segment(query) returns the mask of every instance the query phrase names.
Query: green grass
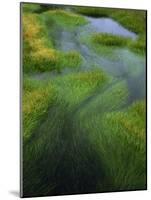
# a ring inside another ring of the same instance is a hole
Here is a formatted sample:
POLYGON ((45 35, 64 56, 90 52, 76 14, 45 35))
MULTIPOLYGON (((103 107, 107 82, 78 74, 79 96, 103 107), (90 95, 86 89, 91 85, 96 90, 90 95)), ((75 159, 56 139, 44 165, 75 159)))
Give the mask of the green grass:
POLYGON ((50 105, 54 103, 56 94, 55 89, 55 88, 51 83, 51 81, 49 84, 43 83, 41 83, 38 81, 33 80, 27 77, 24 77, 23 88, 23 139, 25 143, 31 136, 32 131, 33 131, 38 124, 41 123, 41 119, 45 116, 47 110, 50 105))
POLYGON ((146 46, 145 39, 144 37, 140 37, 136 40, 134 40, 120 36, 114 35, 107 33, 95 33, 87 37, 83 37, 81 38, 81 42, 84 43, 93 49, 93 50, 102 55, 110 57, 110 58, 114 58, 114 50, 117 48, 127 48, 136 53, 143 55, 145 55, 146 51, 146 46), (108 48, 109 47, 111 48, 108 48))
POLYGON ((24 94, 24 108, 29 107, 30 113, 27 109, 23 109, 25 135, 24 138, 24 194, 35 196, 40 195, 55 194, 60 186, 61 183, 63 190, 67 190, 69 182, 68 178, 74 176, 70 170, 72 168, 72 164, 70 154, 74 155, 74 145, 71 137, 74 137, 74 130, 70 130, 70 120, 72 120, 72 116, 77 108, 85 98, 87 98, 94 93, 96 89, 104 86, 110 80, 105 73, 98 70, 99 71, 86 72, 67 75, 54 79, 52 82, 43 84, 41 82, 33 80, 25 79, 24 90, 26 91, 24 94), (57 163, 64 158, 64 162, 59 167, 57 163), (27 125, 27 120, 30 125, 34 124, 34 128, 27 125), (66 178, 64 176, 68 171, 68 174, 66 178), (57 169, 58 177, 55 174, 57 169), (38 92, 38 99, 36 96, 38 92), (33 95, 35 91, 36 95, 33 95), (64 155, 64 149, 66 152, 64 155), (45 180, 46 176, 48 180, 45 180))
MULTIPOLYGON (((81 114, 80 121, 82 121, 82 127, 84 127, 91 142, 94 148, 99 155, 97 156, 100 158, 101 162, 105 169, 104 176, 105 174, 104 180, 98 184, 98 190, 105 191, 133 190, 141 188, 145 190, 146 184, 146 173, 145 175, 146 167, 145 163, 146 159, 146 151, 145 147, 146 143, 145 124, 145 105, 144 101, 138 101, 128 108, 128 110, 118 111, 110 111, 104 108, 101 109, 101 113, 91 112, 87 110, 94 110, 94 105, 88 105, 88 109, 86 108, 81 114), (105 111, 103 114, 102 109, 105 111)), ((111 96, 114 100, 111 102, 116 102, 117 97, 111 96)), ((95 108, 99 111, 99 107, 95 108)), ((115 107, 118 108, 118 105, 115 107)), ((97 105, 101 106, 101 104, 97 105)))
MULTIPOLYGON (((82 16, 58 9, 49 10, 38 13, 38 8, 36 5, 24 6, 23 13, 23 65, 24 69, 23 86, 23 105, 22 109, 23 113, 23 187, 24 197, 66 194, 70 194, 139 189, 145 189, 146 185, 145 146, 145 120, 145 104, 143 100, 135 102, 131 105, 127 106, 129 94, 127 83, 125 80, 114 79, 103 71, 94 69, 90 71, 79 71, 83 58, 77 51, 64 52, 55 49, 54 40, 52 33, 55 28, 60 26, 64 29, 70 31, 78 27, 87 23, 82 16), (33 73, 51 71, 61 72, 65 68, 73 68, 75 71, 65 74, 56 73, 52 79, 35 79, 32 75, 33 73)), ((100 47, 104 49, 109 46, 112 53, 112 48, 127 47, 139 53, 144 47, 144 36, 143 27, 138 27, 138 18, 143 23, 135 11, 136 17, 135 25, 129 28, 139 32, 139 39, 133 43, 127 39, 107 34, 95 34, 84 40, 93 48, 97 48, 100 52, 100 47)), ((110 9, 111 13, 115 18, 120 16, 121 23, 126 24, 126 18, 130 12, 114 12, 110 9)), ((105 9, 96 13, 96 9, 91 9, 91 15, 105 16, 109 17, 109 12, 105 9)), ((90 9, 86 8, 83 14, 89 15, 90 9)), ((130 17, 132 20, 132 13, 130 17)))
POLYGON ((72 13, 72 12, 59 9, 55 10, 51 10, 44 13, 44 15, 47 19, 49 22, 50 20, 57 25, 66 29, 72 29, 77 27, 78 26, 83 25, 87 23, 87 20, 82 16, 72 13))
MULTIPOLYGON (((49 31, 48 33, 46 24, 45 20, 45 16, 37 14, 33 13, 25 13, 23 16, 23 65, 24 71, 25 73, 34 72, 40 72, 51 71, 55 70, 60 72, 62 69, 67 68, 78 68, 82 62, 82 57, 78 52, 74 51, 73 51, 66 53, 56 50, 54 46, 53 45, 53 38, 49 36, 49 31)), ((67 17, 68 19, 69 17, 70 24, 69 22, 70 25, 72 21, 72 27, 75 22, 73 19, 74 15, 70 18, 66 12, 62 10, 63 14, 63 20, 64 20, 68 23, 67 17), (64 16, 65 14, 66 18, 64 16)), ((51 12, 55 12, 57 13, 62 11, 49 11, 49 13, 51 12)), ((76 19, 77 23, 78 26, 79 23, 79 19, 76 19)), ((49 17, 51 18, 55 18, 55 14, 53 17, 53 15, 49 17)), ((53 21, 52 23, 52 29, 53 27, 53 21)))
POLYGON ((24 12, 29 13, 27 12, 32 13, 39 11, 41 8, 42 7, 38 4, 33 4, 29 3, 31 4, 25 3, 27 4, 23 3, 22 6, 23 12, 26 13, 24 12))
MULTIPOLYGON (((127 45, 132 49, 131 50, 136 52, 138 53, 145 54, 146 52, 146 13, 145 11, 137 10, 128 10, 116 9, 102 8, 98 8, 80 7, 76 7, 78 8, 74 8, 76 12, 81 13, 81 14, 96 17, 107 17, 112 18, 117 21, 122 25, 131 31, 132 31, 138 34, 138 39, 135 41, 132 40, 128 42, 131 44, 127 45)), ((112 36, 104 36, 104 43, 108 44, 113 44, 119 46, 121 42, 121 46, 125 43, 127 44, 127 40, 126 38, 124 42, 124 39, 112 36)))
POLYGON ((93 35, 92 38, 92 42, 97 43, 95 44, 100 44, 108 46, 119 46, 121 47, 126 46, 129 40, 130 39, 124 38, 121 36, 114 35, 105 33, 100 34, 98 33, 97 33, 93 35))
POLYGON ((130 30, 134 32, 139 34, 141 33, 145 33, 146 29, 146 25, 145 21, 146 19, 146 15, 145 11, 137 10, 116 9, 104 8, 99 8, 82 7, 78 7, 74 8, 76 12, 77 12, 81 14, 96 17, 108 17, 112 18, 116 20, 121 24, 130 30))

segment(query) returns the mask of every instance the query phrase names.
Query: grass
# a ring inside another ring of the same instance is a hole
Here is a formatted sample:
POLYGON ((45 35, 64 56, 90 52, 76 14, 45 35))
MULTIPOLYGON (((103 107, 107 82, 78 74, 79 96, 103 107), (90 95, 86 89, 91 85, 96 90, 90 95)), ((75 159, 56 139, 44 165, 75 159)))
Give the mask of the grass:
POLYGON ((78 7, 74 8, 74 10, 79 13, 84 15, 96 17, 108 17, 112 18, 116 20, 121 24, 130 30, 136 33, 141 34, 139 33, 144 33, 146 30, 146 22, 145 24, 146 17, 146 13, 145 11, 137 10, 119 9, 107 8, 100 8, 82 7, 78 7), (133 22, 133 23, 130 22, 134 21, 133 22))
POLYGON ((42 7, 38 4, 33 4, 29 3, 31 4, 25 3, 27 4, 22 4, 22 8, 24 13, 26 12, 27 14, 27 12, 32 13, 39 11, 41 8, 42 7))
MULTIPOLYGON (((111 191, 145 189, 146 185, 145 142, 145 104, 143 100, 136 102, 128 106, 129 91, 126 80, 115 79, 101 70, 94 69, 90 71, 83 71, 77 70, 81 64, 83 59, 81 55, 76 51, 65 52, 56 50, 52 33, 55 28, 60 26, 65 30, 72 31, 78 27, 87 23, 82 16, 70 12, 55 8, 41 12, 38 11, 38 6, 26 5, 23 10, 23 64, 24 70, 23 87, 23 187, 24 197, 54 195, 85 193, 111 191), (74 68, 73 72, 62 74, 57 72, 54 77, 46 80, 41 79, 37 80, 32 76, 33 73, 51 71, 61 72, 65 68, 74 68)), ((120 37, 106 34, 95 34, 87 40, 91 46, 92 45, 107 47, 122 47, 126 46, 136 51, 144 48, 143 27, 137 27, 137 21, 139 17, 136 15, 135 25, 130 29, 138 30, 140 35, 139 42, 132 43, 127 40, 120 37)), ((114 13, 114 17, 120 16, 123 24, 129 12, 124 12, 123 17, 121 12, 114 13)), ((109 16, 109 11, 103 10, 102 15, 109 16)), ((97 14, 94 8, 93 11, 92 15, 97 14)), ((102 13, 98 13, 99 18, 102 13)))
MULTIPOLYGON (((52 81, 52 84, 45 85, 45 89, 40 92, 40 97, 35 98, 34 91, 38 92, 44 85, 37 80, 37 83, 31 84, 28 79, 25 79, 25 91, 29 91, 30 93, 25 94, 25 99, 24 106, 30 106, 30 113, 23 109, 25 132, 27 127, 30 132, 30 136, 28 133, 28 138, 24 136, 24 194, 28 196, 33 196, 53 194, 56 194, 60 191, 67 192, 70 177, 72 183, 74 176, 70 170, 73 166, 71 161, 70 154, 74 155, 75 148, 71 137, 74 137, 74 130, 70 131, 71 125, 72 115, 83 100, 93 93, 96 89, 104 86, 109 80, 103 71, 91 71, 93 72, 88 72, 66 75, 57 78, 52 81), (38 119, 42 117, 40 123, 34 123, 34 129, 29 129, 26 121, 27 119, 30 125, 34 121, 35 111, 38 115, 38 119), (64 161, 59 168, 59 164, 63 158, 64 161), (43 85, 37 89, 37 84, 43 85), (68 174, 65 179, 66 172, 68 174), (44 95, 45 97, 39 98, 44 95), (45 93, 45 90, 49 92, 45 93), (56 176, 56 171, 58 175, 56 176), (46 107, 47 111, 45 112, 46 107)), ((71 192, 75 189, 71 187, 71 192)))
POLYGON ((51 10, 44 13, 44 14, 47 19, 47 20, 52 21, 57 25, 66 29, 72 29, 77 27, 78 26, 83 25, 87 23, 87 20, 82 16, 76 14, 69 11, 61 10, 62 9, 59 9, 55 10, 51 10))
POLYGON ((114 53, 115 48, 127 48, 136 53, 143 55, 145 55, 146 51, 146 46, 145 39, 144 37, 140 37, 136 40, 132 40, 132 39, 116 35, 114 35, 107 33, 93 33, 93 34, 85 38, 83 37, 81 37, 81 42, 82 42, 88 45, 94 50, 102 55, 106 55, 110 57, 110 58, 114 57, 113 53, 114 53), (108 48, 109 46, 110 48, 110 49, 108 48))
POLYGON ((103 33, 101 34, 97 33, 93 35, 92 38, 92 42, 99 44, 105 45, 108 46, 122 46, 122 47, 127 45, 127 44, 129 40, 130 39, 124 38, 121 36, 114 35, 105 33, 103 33))
POLYGON ((23 91, 23 131, 23 139, 25 143, 31 136, 31 134, 37 125, 38 124, 40 123, 48 108, 54 102, 55 98, 56 95, 54 86, 51 83, 47 84, 43 84, 38 81, 32 80, 26 77, 26 79, 24 76, 23 91))
MULTIPOLYGON (((97 109, 98 110, 102 109, 100 114, 95 112, 89 112, 95 109, 93 104, 89 104, 85 111, 81 111, 80 116, 81 126, 85 129, 91 143, 96 152, 98 152, 98 156, 103 167, 104 171, 104 177, 102 181, 98 182, 98 191, 114 191, 127 190, 146 189, 146 173, 145 175, 146 167, 146 151, 145 147, 146 145, 145 122, 145 105, 144 101, 139 101, 129 106, 128 110, 119 111, 109 110, 103 108, 101 109, 101 103, 97 109), (106 111, 103 114, 102 110, 106 111)), ((117 97, 110 96, 114 98, 113 105, 117 97)))
MULTIPOLYGON (((81 14, 96 17, 107 17, 112 18, 117 21, 122 25, 131 31, 132 31, 138 34, 138 38, 136 41, 132 41, 134 40, 129 41, 128 47, 130 47, 130 49, 138 53, 145 54, 146 52, 146 11, 134 10, 113 9, 105 8, 96 8, 82 7, 81 7, 74 8, 76 12, 77 12, 81 14)), ((112 36, 104 35, 102 39, 103 40, 106 42, 103 42, 109 45, 109 44, 113 44, 119 46, 121 41, 121 47, 125 42, 126 44, 128 39, 124 39, 112 36)))
MULTIPOLYGON (((49 38, 49 34, 47 30, 46 24, 45 24, 43 16, 41 18, 38 14, 32 13, 25 13, 23 16, 23 65, 24 71, 25 73, 32 72, 37 72, 54 71, 52 70, 60 71, 65 68, 75 68, 79 67, 82 62, 82 57, 79 53, 75 51, 71 51, 67 53, 62 52, 57 50, 53 46, 53 38, 49 38)), ((63 13, 66 17, 66 18, 67 24, 68 22, 67 17, 68 16, 69 20, 70 18, 67 14, 67 16, 64 14, 67 12, 63 12, 63 13)), ((48 11, 51 12, 58 12, 56 11, 48 11)), ((77 20, 78 25, 79 24, 79 20, 77 20)), ((75 23, 75 21, 72 22, 75 23)), ((64 17, 63 18, 65 21, 64 17)))

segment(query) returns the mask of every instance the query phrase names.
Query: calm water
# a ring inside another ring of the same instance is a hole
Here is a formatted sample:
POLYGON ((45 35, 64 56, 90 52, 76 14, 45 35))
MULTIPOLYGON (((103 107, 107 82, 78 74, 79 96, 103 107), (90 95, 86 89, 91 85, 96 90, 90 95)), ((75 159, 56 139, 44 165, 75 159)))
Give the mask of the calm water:
MULTIPOLYGON (((134 40, 138 37, 136 34, 128 30, 112 19, 106 18, 102 18, 86 17, 89 23, 83 26, 78 27, 75 31, 68 31, 59 27, 56 29, 55 36, 55 44, 57 49, 68 52, 68 51, 75 50, 81 54, 83 58, 83 63, 80 70, 89 70, 94 69, 94 66, 98 68, 102 69, 113 76, 113 77, 123 79, 127 81, 128 86, 130 94, 129 102, 139 99, 143 98, 145 95, 145 71, 146 61, 145 57, 132 52, 126 48, 116 48, 106 47, 102 46, 102 54, 100 53, 98 54, 83 42, 81 40, 82 37, 88 37, 95 32, 100 33, 110 33, 115 35, 119 35, 124 37, 128 37, 134 40)), ((50 75, 50 73, 46 73, 42 75, 36 75, 37 77, 46 78, 50 78, 50 75)), ((67 68, 61 73, 71 73, 74 69, 67 68)), ((54 77, 55 73, 52 73, 51 77, 54 77)))

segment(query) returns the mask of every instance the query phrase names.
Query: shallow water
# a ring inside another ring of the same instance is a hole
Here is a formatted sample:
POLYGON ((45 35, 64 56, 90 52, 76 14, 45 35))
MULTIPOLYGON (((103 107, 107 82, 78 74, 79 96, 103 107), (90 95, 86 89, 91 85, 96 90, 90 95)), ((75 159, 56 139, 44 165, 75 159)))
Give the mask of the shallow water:
POLYGON ((109 34, 117 35, 125 37, 129 37, 133 39, 136 39, 137 35, 134 33, 128 30, 122 26, 114 20, 109 18, 97 18, 91 17, 87 17, 85 18, 89 21, 88 25, 85 26, 85 32, 90 33, 96 32, 101 33, 99 32, 104 33, 111 33, 109 34))
MULTIPOLYGON (((129 92, 129 104, 138 99, 141 99, 145 97, 145 85, 146 79, 145 81, 146 75, 145 77, 146 71, 145 72, 146 61, 145 56, 139 55, 133 52, 126 48, 106 47, 102 46, 102 53, 98 53, 84 42, 83 42, 81 38, 87 38, 92 34, 97 32, 100 33, 110 33, 115 35, 119 35, 124 37, 128 37, 134 40, 138 37, 136 34, 128 30, 122 26, 114 20, 109 18, 104 18, 84 17, 88 20, 88 24, 79 27, 73 30, 68 30, 64 28, 58 27, 54 31, 54 43, 57 49, 63 51, 68 52, 74 50, 78 51, 82 55, 83 59, 83 63, 80 68, 81 71, 90 70, 94 69, 94 67, 102 69, 108 73, 115 78, 126 80, 128 86, 129 92)), ((48 72, 47 73, 37 74, 31 76, 37 79, 46 79, 53 78, 57 76, 57 72, 52 73, 48 72)), ((66 67, 62 72, 62 74, 65 74, 73 72, 77 70, 66 67)))
MULTIPOLYGON (((97 32, 102 33, 111 33, 116 35, 120 35, 124 37, 129 37, 133 39, 137 38, 136 34, 126 29, 119 24, 113 20, 108 18, 103 18, 99 19, 99 18, 86 17, 89 22, 88 24, 80 27, 73 31, 69 31, 61 29, 59 31, 59 35, 56 39, 56 47, 60 50, 68 52, 68 51, 75 50, 79 52, 83 56, 84 60, 80 70, 90 70, 94 68, 94 66, 102 69, 116 78, 125 79, 127 82, 130 94, 130 98, 129 102, 133 102, 135 100, 143 98, 145 95, 145 68, 146 64, 145 57, 132 52, 128 49, 124 48, 118 48, 106 47, 102 46, 102 54, 98 54, 88 46, 80 40, 83 37, 89 37, 91 33, 97 32), (104 48, 109 53, 104 54, 104 48)), ((66 70, 66 72, 70 72, 70 70, 66 70)))
MULTIPOLYGON (((102 21, 97 18, 90 18, 90 23, 75 30, 69 31, 57 27, 55 37, 55 45, 59 50, 66 51, 77 50, 83 57, 84 61, 79 70, 83 71, 88 70, 93 70, 94 67, 102 69, 113 77, 114 81, 104 86, 104 88, 99 88, 72 108, 56 102, 54 106, 49 109, 45 119, 39 125, 34 131, 32 135, 32 139, 26 145, 26 151, 24 151, 24 156, 29 155, 33 155, 32 160, 26 160, 24 174, 25 172, 24 190, 29 196, 42 195, 47 191, 47 195, 85 193, 107 191, 113 191, 112 183, 108 177, 110 166, 106 169, 104 166, 103 158, 101 158, 95 141, 99 141, 100 135, 103 129, 96 123, 97 115, 100 120, 104 113, 117 110, 124 108, 126 95, 115 95, 119 90, 119 84, 124 90, 126 81, 129 92, 129 98, 126 106, 136 100, 141 99, 145 96, 145 57, 136 54, 125 48, 120 48, 102 47, 102 53, 98 54, 91 48, 81 41, 81 37, 88 37, 90 33, 107 31, 116 34, 122 34, 123 37, 130 37, 135 39, 134 34, 130 32, 121 26, 117 28, 118 32, 116 32, 117 23, 115 21, 103 18, 102 21), (42 154, 38 151, 41 147, 42 154), (101 186, 99 190, 98 184, 101 186), (109 22, 107 25, 103 24, 109 22), (116 91, 115 94, 111 92, 116 91), (34 148, 36 153, 34 154, 34 148), (107 187, 105 181, 107 181, 107 187)), ((76 72, 76 69, 65 68, 60 74, 49 72, 36 74, 32 75, 33 78, 45 80, 49 80, 67 73, 76 72)), ((64 102, 64 95, 70 99, 70 88, 61 85, 59 92, 62 92, 60 96, 59 102, 64 102)), ((117 176, 121 175, 120 167, 117 166, 118 171, 117 176)), ((122 146, 122 149, 118 148, 121 145, 117 145, 116 149, 125 150, 125 146, 122 146)), ((76 91, 73 96, 76 98, 76 91)), ((112 141, 109 147, 112 148, 112 141)), ((119 190, 118 185, 115 190, 119 190)), ((135 154, 133 160, 135 159, 135 154)))

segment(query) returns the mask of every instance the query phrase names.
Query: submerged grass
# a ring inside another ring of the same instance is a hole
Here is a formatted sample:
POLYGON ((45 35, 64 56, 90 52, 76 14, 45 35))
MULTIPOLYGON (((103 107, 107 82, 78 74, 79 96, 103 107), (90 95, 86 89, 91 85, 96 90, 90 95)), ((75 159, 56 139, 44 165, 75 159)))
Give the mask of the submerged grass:
MULTIPOLYGON (((56 75, 52 80, 36 80, 24 74, 23 91, 23 187, 24 197, 68 194, 97 192, 139 189, 145 189, 146 185, 145 142, 145 105, 144 101, 139 101, 127 107, 129 93, 126 81, 119 80, 115 80, 100 69, 89 71, 73 72, 69 74, 56 75)), ((55 10, 47 11, 41 14, 35 14, 36 8, 26 6, 23 16, 23 49, 24 73, 49 71, 56 70, 60 72, 65 67, 72 67, 77 68, 82 63, 82 57, 77 51, 67 52, 67 53, 56 50, 53 42, 54 38, 49 35, 46 18, 49 19, 49 26, 53 29, 54 25, 62 26, 66 29, 70 30, 85 23, 82 17, 67 11, 55 10)), ((103 35, 97 34, 92 39, 93 43, 106 45, 113 46, 129 45, 120 38, 108 35, 103 35)), ((138 50, 138 43, 130 47, 138 50)), ((139 46, 143 45, 140 40, 139 46)), ((142 26, 139 31, 141 32, 142 26)))
MULTIPOLYGON (((97 110, 100 110, 100 114, 95 112, 89 111, 94 109, 94 105, 92 103, 88 106, 89 108, 81 112, 80 116, 81 126, 85 129, 90 140, 94 148, 99 154, 98 156, 104 166, 105 170, 105 177, 103 182, 98 182, 98 191, 114 191, 127 190, 146 189, 146 150, 145 115, 145 105, 144 101, 139 101, 132 104, 127 110, 119 111, 109 110, 102 108, 106 111, 103 113, 101 108, 101 104, 98 104, 97 110)), ((114 98, 113 104, 114 104, 116 97, 111 96, 114 98)))

